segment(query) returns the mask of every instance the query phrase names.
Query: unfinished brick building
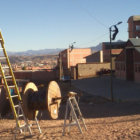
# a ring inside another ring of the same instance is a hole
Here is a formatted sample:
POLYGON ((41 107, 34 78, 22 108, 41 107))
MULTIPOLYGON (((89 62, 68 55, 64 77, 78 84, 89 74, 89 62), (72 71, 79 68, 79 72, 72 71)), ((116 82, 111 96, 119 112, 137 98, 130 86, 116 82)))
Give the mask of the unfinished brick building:
POLYGON ((140 15, 136 15, 138 16, 131 16, 128 20, 128 32, 129 34, 128 33, 129 38, 138 38, 136 37, 140 38, 140 15))
POLYGON ((127 45, 126 47, 116 59, 116 77, 123 79, 134 81, 140 82, 140 39, 132 38, 131 38, 127 41, 127 45))
POLYGON ((131 16, 128 20, 128 33, 129 38, 126 44, 126 46, 121 53, 117 58, 115 64, 116 62, 116 77, 119 78, 120 78, 133 81, 140 82, 140 16, 131 16))
POLYGON ((62 71, 61 76, 68 75, 70 75, 69 70, 70 72, 71 67, 75 67, 78 63, 86 63, 86 56, 92 55, 91 54, 91 49, 89 48, 84 48, 80 49, 82 48, 77 49, 73 48, 75 49, 66 49, 63 51, 59 53, 59 59, 61 62, 61 69, 62 71))

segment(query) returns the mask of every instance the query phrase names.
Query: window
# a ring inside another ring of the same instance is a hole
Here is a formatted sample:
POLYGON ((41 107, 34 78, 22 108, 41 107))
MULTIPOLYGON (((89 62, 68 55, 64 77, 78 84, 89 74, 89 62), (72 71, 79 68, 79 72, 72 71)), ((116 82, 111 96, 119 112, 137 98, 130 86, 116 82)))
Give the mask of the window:
POLYGON ((120 64, 118 62, 118 70, 120 70, 120 64))
POLYGON ((140 25, 136 25, 136 31, 140 31, 140 25))
POLYGON ((140 72, 140 65, 138 65, 138 72, 140 72))
POLYGON ((137 65, 136 63, 135 66, 135 72, 138 72, 137 65))
POLYGON ((125 71, 125 63, 123 66, 123 70, 125 71))

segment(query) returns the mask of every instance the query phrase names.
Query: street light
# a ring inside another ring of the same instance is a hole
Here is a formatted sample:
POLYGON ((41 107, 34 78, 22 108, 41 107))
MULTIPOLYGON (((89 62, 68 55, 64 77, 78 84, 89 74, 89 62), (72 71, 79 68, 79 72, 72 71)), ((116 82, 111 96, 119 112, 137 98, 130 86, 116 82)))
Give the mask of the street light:
POLYGON ((121 21, 116 24, 111 26, 110 26, 109 30, 110 40, 110 67, 111 71, 110 76, 110 85, 111 99, 112 103, 114 101, 113 90, 113 80, 112 75, 113 77, 112 68, 112 40, 115 40, 115 38, 119 31, 117 27, 117 25, 121 24, 122 22, 121 21), (116 28, 114 29, 116 30, 112 30, 112 27, 116 28), (113 37, 111 33, 114 32, 113 37))
POLYGON ((70 58, 70 54, 74 47, 74 44, 77 42, 73 42, 73 44, 72 42, 70 46, 69 44, 69 67, 70 79, 70 87, 71 85, 71 71, 70 58))
POLYGON ((74 48, 74 44, 77 42, 73 42, 73 44, 72 42, 70 46, 69 44, 69 51, 73 51, 71 50, 74 48))
POLYGON ((73 50, 74 46, 74 44, 77 42, 73 42, 73 44, 72 42, 70 46, 69 44, 69 69, 70 67, 70 52, 73 50))

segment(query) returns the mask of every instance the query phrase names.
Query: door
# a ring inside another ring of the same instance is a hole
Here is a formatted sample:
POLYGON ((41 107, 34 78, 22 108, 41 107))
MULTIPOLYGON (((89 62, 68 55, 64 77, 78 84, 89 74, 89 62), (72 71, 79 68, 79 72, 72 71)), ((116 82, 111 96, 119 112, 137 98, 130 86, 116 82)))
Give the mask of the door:
POLYGON ((132 81, 134 80, 134 58, 133 53, 134 49, 126 49, 126 79, 132 81))

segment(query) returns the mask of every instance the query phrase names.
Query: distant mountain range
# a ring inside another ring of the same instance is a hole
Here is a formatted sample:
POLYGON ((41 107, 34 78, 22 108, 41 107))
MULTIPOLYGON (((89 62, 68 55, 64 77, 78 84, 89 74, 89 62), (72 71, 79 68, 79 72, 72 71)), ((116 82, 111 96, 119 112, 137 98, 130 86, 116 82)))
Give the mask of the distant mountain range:
MULTIPOLYGON (((15 55, 18 56, 23 55, 21 56, 26 56, 41 55, 55 55, 60 54, 58 53, 62 51, 65 49, 45 49, 41 50, 30 50, 19 52, 17 52, 7 51, 8 55, 11 56, 15 55)), ((101 42, 100 44, 94 47, 90 47, 93 53, 95 51, 101 50, 102 46, 101 48, 101 42)))
POLYGON ((90 47, 92 51, 93 52, 98 51, 102 49, 102 43, 100 43, 96 46, 90 47))
MULTIPOLYGON (((92 51, 93 52, 98 51, 102 49, 102 43, 99 43, 98 45, 91 47, 90 47, 92 51)), ((123 42, 125 41, 119 40, 115 41, 118 42, 123 42)))
MULTIPOLYGON (((60 53, 58 52, 60 52, 65 49, 55 48, 57 49, 49 49, 35 50, 30 50, 19 52, 15 52, 7 51, 8 55, 12 56, 13 55, 17 55, 17 56, 21 55, 24 56, 22 55, 26 56, 39 55, 56 55, 60 53)), ((88 48, 91 48, 92 52, 98 51, 102 49, 102 43, 99 43, 98 45, 90 47, 88 48)), ((119 40, 116 42, 120 42, 123 40, 119 40)))
POLYGON ((22 55, 26 56, 37 55, 46 55, 44 54, 51 55, 55 55, 59 53, 59 52, 63 50, 64 49, 60 49, 58 48, 56 49, 49 49, 35 50, 30 50, 19 52, 15 52, 7 51, 8 55, 12 55, 10 56, 14 55, 18 55, 16 56, 22 55))

